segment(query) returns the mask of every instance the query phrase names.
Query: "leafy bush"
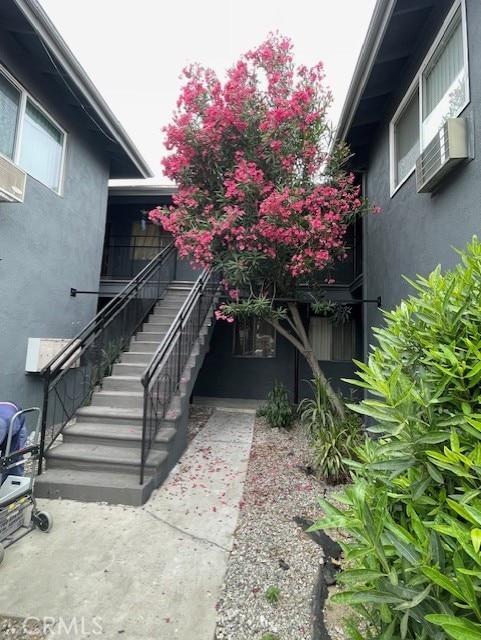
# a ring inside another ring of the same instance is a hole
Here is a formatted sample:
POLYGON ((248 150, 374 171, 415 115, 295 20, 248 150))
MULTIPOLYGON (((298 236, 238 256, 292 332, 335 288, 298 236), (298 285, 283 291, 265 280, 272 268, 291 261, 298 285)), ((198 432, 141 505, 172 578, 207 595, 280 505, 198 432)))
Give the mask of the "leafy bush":
POLYGON ((268 601, 272 604, 276 604, 279 600, 280 596, 280 588, 274 585, 271 585, 266 589, 265 596, 268 601))
POLYGON ((295 413, 292 403, 290 401, 288 391, 282 383, 276 380, 273 389, 268 393, 268 403, 256 411, 259 416, 265 417, 269 425, 274 428, 279 428, 290 429, 293 425, 295 413))
POLYGON ((316 437, 319 431, 333 428, 337 415, 330 405, 327 392, 320 378, 316 377, 309 383, 311 388, 313 398, 303 398, 299 404, 297 409, 301 424, 307 434, 314 438, 316 437))
POLYGON ((319 378, 315 378, 310 382, 313 398, 304 398, 299 404, 298 413, 302 427, 311 436, 312 466, 318 475, 327 482, 334 484, 347 481, 350 477, 349 468, 349 459, 358 460, 357 448, 365 439, 361 421, 355 413, 348 409, 342 419, 332 408, 326 390, 319 378))
POLYGON ((475 237, 461 255, 460 265, 443 275, 439 266, 429 277, 410 282, 417 292, 393 311, 384 313, 385 326, 375 331, 379 345, 370 353, 367 365, 357 362, 359 379, 352 382, 370 391, 370 398, 351 408, 375 421, 370 429, 379 439, 367 441, 360 453, 360 460, 353 464, 354 483, 338 497, 345 506, 342 510, 322 498, 319 502, 325 514, 312 529, 342 527, 353 539, 343 545, 348 568, 338 577, 348 588, 334 599, 351 605, 364 616, 367 629, 362 634, 351 625, 348 629, 353 639, 475 640, 481 637, 481 246, 475 237))

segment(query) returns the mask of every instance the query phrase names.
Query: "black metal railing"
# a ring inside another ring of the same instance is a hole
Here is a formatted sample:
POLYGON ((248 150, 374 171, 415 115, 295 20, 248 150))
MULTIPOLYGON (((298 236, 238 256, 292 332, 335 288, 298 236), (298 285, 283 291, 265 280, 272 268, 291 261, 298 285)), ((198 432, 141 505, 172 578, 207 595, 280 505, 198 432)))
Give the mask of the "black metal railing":
POLYGON ((144 402, 140 484, 144 483, 145 467, 149 453, 174 398, 180 392, 187 362, 209 312, 214 313, 213 306, 219 284, 220 275, 207 270, 201 274, 152 359, 141 378, 144 389, 144 402))
POLYGON ((41 472, 43 456, 59 435, 78 409, 90 403, 94 391, 101 387, 103 378, 111 374, 112 368, 128 345, 131 337, 140 327, 175 276, 176 262, 176 253, 173 242, 163 250, 115 297, 99 312, 87 326, 72 339, 69 343, 42 371, 44 378, 44 401, 40 444, 39 473, 41 472))
POLYGON ((120 280, 130 279, 136 276, 160 251, 171 243, 172 237, 161 235, 154 237, 134 236, 110 236, 108 245, 104 246, 103 253, 101 273, 101 279, 106 280, 120 280))

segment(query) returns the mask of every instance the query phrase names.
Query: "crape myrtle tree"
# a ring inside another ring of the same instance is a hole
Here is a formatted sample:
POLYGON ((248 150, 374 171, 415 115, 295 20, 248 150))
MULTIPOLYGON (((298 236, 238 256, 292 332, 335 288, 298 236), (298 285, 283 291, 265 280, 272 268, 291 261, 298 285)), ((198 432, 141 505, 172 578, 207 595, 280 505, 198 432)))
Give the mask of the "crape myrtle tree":
POLYGON ((319 283, 319 272, 323 272, 326 281, 331 283, 330 270, 335 262, 346 257, 345 233, 348 226, 366 208, 352 174, 347 173, 343 168, 349 153, 344 144, 333 144, 332 127, 327 118, 327 111, 332 101, 331 92, 325 88, 322 62, 311 68, 294 65, 291 40, 272 32, 263 44, 246 54, 227 72, 225 81, 221 82, 213 71, 195 63, 183 70, 184 84, 170 125, 165 128, 167 155, 162 162, 165 175, 176 183, 178 189, 169 208, 156 208, 149 213, 149 219, 173 234, 179 254, 199 267, 211 267, 220 273, 228 296, 216 313, 216 318, 232 322, 236 317, 254 315, 265 319, 305 357, 315 377, 319 377, 335 410, 343 417, 343 404, 320 369, 299 311, 299 304, 307 298, 317 312, 329 306, 319 283))

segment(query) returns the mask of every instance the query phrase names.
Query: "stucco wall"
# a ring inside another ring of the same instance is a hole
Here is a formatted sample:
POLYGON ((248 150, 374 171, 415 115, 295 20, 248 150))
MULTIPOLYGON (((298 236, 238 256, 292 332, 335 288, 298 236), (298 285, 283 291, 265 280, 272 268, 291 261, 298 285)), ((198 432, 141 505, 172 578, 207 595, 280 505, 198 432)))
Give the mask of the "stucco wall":
POLYGON ((58 195, 33 178, 27 177, 25 200, 23 204, 0 203, 0 281, 1 285, 0 332, 0 399, 13 399, 24 406, 38 405, 42 399, 42 382, 37 375, 26 375, 24 370, 28 337, 72 337, 94 316, 96 309, 96 296, 89 295, 70 297, 70 288, 96 291, 98 287, 105 222, 109 170, 107 158, 101 155, 89 133, 78 126, 75 107, 59 104, 48 81, 33 74, 27 65, 18 64, 15 47, 9 47, 8 37, 0 40, 0 60, 16 78, 67 132, 67 145, 63 193, 58 195))
MULTIPOLYGON (((481 179, 481 130, 479 125, 481 113, 481 88, 478 70, 481 53, 481 4, 476 0, 466 0, 469 50, 470 88, 471 101, 462 115, 469 117, 474 141, 474 159, 444 179, 435 194, 417 194, 414 173, 392 198, 389 192, 389 143, 388 132, 389 122, 403 95, 413 78, 412 74, 400 80, 400 92, 388 113, 372 148, 366 180, 367 194, 371 201, 381 205, 381 214, 366 218, 365 256, 364 277, 366 298, 382 297, 383 308, 390 309, 414 291, 402 276, 415 279, 417 274, 426 276, 440 263, 444 269, 453 267, 458 261, 458 256, 451 247, 463 248, 475 233, 481 237, 481 207, 480 203, 481 179)), ((371 306, 366 306, 367 343, 373 342, 369 328, 382 322, 381 314, 371 306)), ((419 54, 421 60, 427 52, 430 43, 429 39, 419 54)))

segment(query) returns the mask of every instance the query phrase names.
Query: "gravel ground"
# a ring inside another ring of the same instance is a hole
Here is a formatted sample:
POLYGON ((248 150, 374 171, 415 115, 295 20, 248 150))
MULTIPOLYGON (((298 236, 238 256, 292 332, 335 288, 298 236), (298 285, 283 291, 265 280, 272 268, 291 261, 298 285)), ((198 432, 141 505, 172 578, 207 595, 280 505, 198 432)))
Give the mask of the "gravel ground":
MULTIPOLYGON (((320 516, 317 495, 329 496, 339 488, 328 487, 310 473, 308 443, 302 431, 297 427, 289 431, 268 428, 263 418, 257 417, 242 507, 221 598, 217 605, 218 613, 216 640, 310 640, 321 637, 316 634, 317 624, 313 612, 319 566, 323 561, 322 548, 311 539, 293 519, 299 517, 313 521, 320 516)), ((0 616, 0 640, 44 640, 45 634, 37 627, 26 628, 22 619, 0 616)), ((341 621, 349 612, 329 602, 322 611, 328 635, 333 640, 344 640, 341 621)), ((192 406, 189 417, 189 442, 203 427, 213 411, 209 407, 192 406)))
MULTIPOLYGON (((308 441, 299 426, 290 431, 271 429, 262 418, 257 418, 242 509, 218 611, 216 640, 309 640, 321 637, 314 611, 319 564, 323 562, 323 550, 293 520, 300 517, 314 522, 321 515, 316 496, 329 496, 340 488, 328 487, 310 473, 308 441)), ((334 640, 345 638, 340 621, 350 612, 328 602, 323 614, 328 636, 334 640)))

